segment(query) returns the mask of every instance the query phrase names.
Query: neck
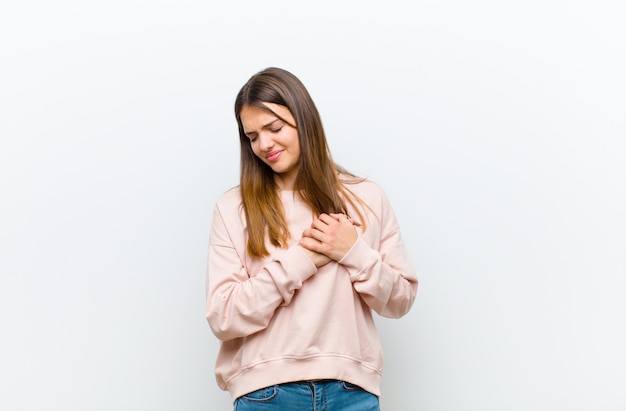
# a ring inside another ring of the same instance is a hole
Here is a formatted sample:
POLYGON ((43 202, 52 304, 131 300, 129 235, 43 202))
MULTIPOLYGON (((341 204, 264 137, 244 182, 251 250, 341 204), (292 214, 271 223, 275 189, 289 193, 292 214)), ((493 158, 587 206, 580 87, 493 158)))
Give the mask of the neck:
POLYGON ((275 174, 274 179, 278 188, 281 190, 294 190, 297 173, 283 173, 281 174, 275 174))

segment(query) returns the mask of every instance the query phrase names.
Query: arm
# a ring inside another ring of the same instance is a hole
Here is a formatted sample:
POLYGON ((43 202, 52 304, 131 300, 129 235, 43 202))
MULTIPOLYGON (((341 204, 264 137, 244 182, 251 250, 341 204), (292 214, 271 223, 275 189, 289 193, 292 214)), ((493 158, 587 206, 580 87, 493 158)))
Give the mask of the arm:
POLYGON ((316 272, 317 268, 304 250, 296 245, 269 259, 256 275, 251 276, 244 263, 243 252, 245 246, 244 228, 239 216, 229 212, 225 217, 217 205, 214 212, 209 244, 207 278, 207 303, 206 316, 213 332, 220 340, 225 341, 250 335, 266 328, 278 307, 289 304, 296 290, 302 287, 303 282, 316 272), (230 221, 230 226, 225 221, 230 221))
POLYGON ((339 263, 344 265, 348 271, 354 287, 368 305, 379 314, 386 317, 399 318, 408 312, 412 305, 416 294, 418 282, 411 263, 409 259, 398 229, 388 233, 381 241, 379 250, 372 249, 361 236, 351 249, 339 263))
POLYGON ((380 239, 377 248, 372 247, 363 236, 359 236, 349 220, 343 215, 323 215, 313 223, 311 228, 303 233, 302 245, 314 251, 322 253, 337 261, 347 269, 354 288, 371 308, 383 316, 397 318, 407 313, 414 301, 417 289, 417 279, 409 257, 401 237, 399 227, 392 209, 385 195, 381 193, 380 216, 378 217, 380 224, 380 239))

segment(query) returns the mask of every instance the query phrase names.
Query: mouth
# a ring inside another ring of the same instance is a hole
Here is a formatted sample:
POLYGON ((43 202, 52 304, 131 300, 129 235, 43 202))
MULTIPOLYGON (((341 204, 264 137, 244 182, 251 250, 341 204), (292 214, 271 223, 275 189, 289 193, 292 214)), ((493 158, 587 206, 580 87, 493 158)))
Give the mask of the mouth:
POLYGON ((268 153, 266 156, 266 159, 270 162, 274 162, 278 160, 278 159, 281 155, 283 151, 284 150, 279 150, 268 153))

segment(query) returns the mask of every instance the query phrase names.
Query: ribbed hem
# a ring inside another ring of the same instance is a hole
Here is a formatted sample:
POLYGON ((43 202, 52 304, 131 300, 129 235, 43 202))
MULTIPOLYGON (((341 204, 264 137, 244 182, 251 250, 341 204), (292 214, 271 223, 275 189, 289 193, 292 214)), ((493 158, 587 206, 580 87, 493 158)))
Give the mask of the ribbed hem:
POLYGON ((226 382, 226 388, 229 392, 233 402, 240 396, 259 389, 277 384, 304 380, 331 379, 346 381, 359 386, 365 390, 375 395, 380 396, 381 371, 372 366, 363 363, 356 359, 339 355, 317 355, 311 357, 285 358, 265 361, 244 369, 226 382))

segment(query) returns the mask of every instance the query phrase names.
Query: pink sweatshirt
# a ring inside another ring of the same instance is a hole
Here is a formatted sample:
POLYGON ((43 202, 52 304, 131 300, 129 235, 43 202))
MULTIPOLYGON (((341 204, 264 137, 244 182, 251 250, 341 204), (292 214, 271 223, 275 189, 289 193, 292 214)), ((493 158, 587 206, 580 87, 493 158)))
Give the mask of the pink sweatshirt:
POLYGON ((219 387, 230 392, 232 399, 261 388, 290 381, 321 379, 336 379, 353 383, 374 394, 379 396, 383 362, 382 349, 372 315, 372 310, 385 317, 397 318, 407 313, 413 303, 417 289, 417 278, 402 240, 396 218, 385 194, 377 184, 367 181, 345 186, 362 199, 372 210, 365 208, 367 229, 362 233, 359 227, 359 238, 343 259, 317 268, 297 243, 303 230, 309 228, 313 218, 312 210, 292 190, 280 193, 292 237, 288 249, 277 248, 268 243, 269 257, 261 259, 249 256, 246 250, 246 225, 238 187, 226 192, 218 201, 214 209, 208 255, 206 316, 213 332, 221 341, 215 372, 219 387))

